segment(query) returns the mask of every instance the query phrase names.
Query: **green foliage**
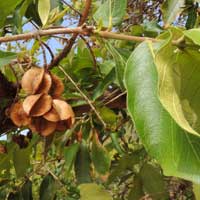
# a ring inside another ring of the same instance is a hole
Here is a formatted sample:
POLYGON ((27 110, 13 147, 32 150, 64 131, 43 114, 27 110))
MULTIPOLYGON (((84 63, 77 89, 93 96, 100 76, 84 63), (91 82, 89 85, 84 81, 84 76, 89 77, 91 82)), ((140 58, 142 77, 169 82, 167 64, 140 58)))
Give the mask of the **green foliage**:
POLYGON ((99 6, 98 10, 94 14, 94 16, 93 16, 96 22, 100 24, 104 27, 108 27, 111 28, 111 27, 116 25, 122 22, 124 15, 126 14, 127 0, 106 0, 103 4, 99 6))
POLYGON ((127 67, 125 76, 126 86, 128 94, 128 108, 132 118, 135 123, 137 131, 143 143, 151 155, 158 160, 162 167, 165 175, 182 177, 189 180, 199 182, 199 170, 198 166, 199 160, 198 153, 199 145, 198 141, 199 137, 187 133, 181 129, 163 108, 157 96, 157 72, 153 57, 153 49, 151 43, 145 42, 138 46, 130 57, 127 63, 127 67))
POLYGON ((80 190, 80 196, 81 196, 80 200, 94 200, 92 199, 100 200, 104 199, 105 200, 112 200, 111 194, 104 189, 100 186, 96 184, 92 183, 88 184, 82 184, 79 186, 80 190))

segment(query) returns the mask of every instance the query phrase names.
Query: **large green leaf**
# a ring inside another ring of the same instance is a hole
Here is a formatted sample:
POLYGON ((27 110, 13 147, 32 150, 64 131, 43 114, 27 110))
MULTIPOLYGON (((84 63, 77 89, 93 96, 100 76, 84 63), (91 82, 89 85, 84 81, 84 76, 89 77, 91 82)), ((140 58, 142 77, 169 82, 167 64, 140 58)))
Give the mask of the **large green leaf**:
POLYGON ((164 44, 159 50, 156 55, 155 61, 158 71, 159 82, 158 80, 159 88, 158 92, 161 102, 166 109, 171 115, 178 124, 184 129, 189 132, 199 136, 200 130, 200 108, 199 104, 200 92, 199 93, 200 84, 199 80, 200 74, 200 67, 199 69, 200 61, 200 54, 197 50, 190 48, 179 49, 171 43, 173 39, 175 39, 183 33, 175 29, 171 33, 169 39, 166 40, 164 44))
POLYGON ((96 22, 101 22, 103 27, 110 27, 118 24, 122 21, 124 16, 126 13, 127 0, 106 0, 98 9, 94 15, 94 18, 96 22))
POLYGON ((3 27, 4 24, 7 16, 12 12, 14 11, 16 7, 22 0, 14 0, 16 1, 10 0, 6 0, 8 1, 1 1, 0 6, 0 14, 1 12, 0 19, 0 28, 3 27))
POLYGON ((81 196, 80 200, 95 200, 93 199, 98 200, 112 200, 112 198, 111 193, 110 195, 108 191, 107 191, 101 186, 94 183, 90 183, 86 184, 82 184, 79 186, 80 190, 80 196, 81 196))
POLYGON ((165 26, 169 26, 172 22, 174 22, 176 18, 183 10, 183 8, 185 4, 185 0, 166 0, 163 5, 162 9, 163 13, 163 18, 165 25, 165 26))
POLYGON ((157 96, 157 71, 154 63, 154 59, 152 53, 152 47, 150 43, 144 42, 137 47, 128 60, 125 75, 125 80, 128 96, 128 109, 133 121, 135 122, 136 129, 139 136, 146 149, 147 149, 150 155, 157 159, 157 160, 161 165, 165 175, 181 177, 191 181, 200 182, 200 157, 198 152, 200 151, 200 138, 194 135, 188 133, 181 129, 163 108, 157 96))

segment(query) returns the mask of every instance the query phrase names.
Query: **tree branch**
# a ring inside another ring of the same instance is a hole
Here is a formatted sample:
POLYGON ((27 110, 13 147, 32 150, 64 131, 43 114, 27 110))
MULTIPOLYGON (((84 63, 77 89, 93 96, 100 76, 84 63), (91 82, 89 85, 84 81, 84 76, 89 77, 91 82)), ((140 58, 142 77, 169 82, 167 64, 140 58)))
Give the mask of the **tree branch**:
POLYGON ((112 39, 123 40, 131 41, 140 42, 147 40, 149 40, 153 42, 158 42, 159 40, 154 38, 146 37, 132 36, 123 34, 119 34, 114 32, 102 31, 98 31, 98 32, 94 30, 94 27, 90 26, 84 26, 80 27, 81 26, 74 28, 60 28, 44 30, 41 30, 34 32, 22 34, 10 36, 0 37, 0 43, 15 41, 22 40, 26 40, 30 39, 37 38, 38 35, 42 37, 43 36, 48 36, 60 34, 71 34, 73 33, 79 35, 77 34, 88 36, 94 36, 94 35, 98 36, 102 38, 112 39))
MULTIPOLYGON (((59 55, 55 57, 53 61, 48 65, 48 68, 50 68, 54 66, 57 66, 62 59, 65 58, 70 51, 73 45, 76 40, 76 39, 79 34, 77 31, 76 33, 74 33, 70 40, 69 40, 67 45, 64 48, 59 55)), ((89 11, 91 6, 92 0, 86 0, 85 7, 80 17, 80 18, 79 22, 78 27, 82 27, 82 29, 83 29, 82 25, 84 24, 89 14, 89 11)))

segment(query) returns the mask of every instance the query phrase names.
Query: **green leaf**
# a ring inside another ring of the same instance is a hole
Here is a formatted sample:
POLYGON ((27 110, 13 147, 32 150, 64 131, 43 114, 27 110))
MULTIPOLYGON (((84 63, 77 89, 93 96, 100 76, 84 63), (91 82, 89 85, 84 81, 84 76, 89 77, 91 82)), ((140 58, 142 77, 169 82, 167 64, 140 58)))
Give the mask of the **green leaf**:
POLYGON ((46 175, 42 181, 40 188, 40 193, 39 191, 40 196, 40 200, 54 200, 56 193, 56 192, 58 188, 58 184, 53 177, 49 174, 47 176, 46 175))
POLYGON ((95 21, 98 23, 100 23, 101 22, 103 27, 109 27, 109 28, 118 24, 122 21, 125 14, 126 14, 127 0, 108 0, 103 3, 103 4, 99 6, 98 10, 95 12, 94 17, 95 21))
POLYGON ((113 57, 113 58, 115 61, 116 65, 115 70, 116 70, 116 74, 119 84, 122 89, 124 89, 124 85, 123 81, 124 77, 124 72, 126 64, 126 62, 120 53, 113 47, 111 43, 107 42, 106 43, 106 47, 107 49, 113 57))
POLYGON ((192 29, 185 31, 184 30, 184 35, 194 43, 195 43, 195 44, 200 46, 200 39, 199 35, 200 33, 200 29, 198 28, 194 29, 192 29))
POLYGON ((1 67, 10 63, 11 61, 12 60, 16 58, 17 54, 12 52, 5 52, 0 50, 0 67, 1 67))
MULTIPOLYGON (((170 36, 156 54, 155 61, 158 71, 159 80, 158 81, 159 88, 158 92, 159 96, 161 102, 165 108, 171 115, 174 119, 182 128, 191 133, 199 136, 200 132, 200 114, 199 103, 198 101, 200 97, 199 89, 200 85, 199 79, 200 73, 200 67, 199 69, 200 61, 200 55, 199 51, 191 48, 186 48, 183 50, 178 49, 176 46, 172 45, 172 40, 176 39, 178 35, 181 36, 182 32, 173 29, 170 36)), ((189 35, 186 30, 185 34, 189 35)))
POLYGON ((83 142, 80 145, 80 147, 78 153, 76 157, 75 166, 75 172, 77 180, 79 184, 84 183, 86 183, 91 182, 90 171, 90 161, 91 163, 90 156, 88 150, 88 148, 85 141, 81 141, 83 142))
POLYGON ((17 5, 19 5, 22 0, 14 0, 16 1, 10 0, 6 0, 8 1, 1 1, 0 6, 0 14, 1 12, 0 19, 0 28, 4 26, 5 21, 8 15, 14 11, 17 5))
POLYGON ((22 193, 23 200, 33 200, 32 193, 32 182, 29 180, 27 180, 23 185, 21 189, 21 193, 22 193))
POLYGON ((73 144, 69 146, 64 148, 64 152, 65 164, 66 172, 66 176, 68 176, 72 168, 76 158, 76 156, 78 152, 79 148, 79 144, 78 143, 74 143, 76 144, 73 144))
POLYGON ((198 184, 193 183, 193 190, 195 197, 196 200, 200 199, 200 185, 198 184))
POLYGON ((116 76, 115 69, 112 69, 105 77, 97 86, 94 90, 92 99, 95 100, 100 97, 103 93, 108 87, 112 82, 114 82, 116 76))
POLYGON ((172 22, 174 22, 176 18, 183 10, 183 8, 185 4, 185 0, 166 0, 163 4, 162 8, 163 14, 163 18, 165 25, 165 27, 169 26, 172 22))
POLYGON ((98 200, 112 200, 112 198, 111 194, 107 191, 101 186, 94 183, 90 183, 86 184, 82 184, 79 186, 80 190, 80 196, 81 196, 80 200, 95 200, 93 199, 98 200))
POLYGON ((51 5, 50 0, 38 0, 38 12, 43 25, 45 25, 47 22, 49 15, 51 7, 51 5))
POLYGON ((110 125, 115 125, 117 121, 117 116, 113 110, 109 109, 110 108, 103 106, 105 107, 98 108, 98 111, 100 115, 104 121, 106 123, 110 125))
POLYGON ((127 200, 138 200, 142 199, 143 196, 145 196, 145 194, 143 190, 143 186, 142 181, 139 175, 135 175, 134 178, 133 182, 133 186, 130 191, 127 198, 129 199, 127 200))
POLYGON ((152 199, 157 200, 165 200, 169 198, 167 193, 166 186, 164 180, 164 178, 160 171, 160 169, 155 167, 152 165, 145 163, 142 167, 139 174, 141 178, 141 182, 142 180, 144 190, 149 194, 152 199))
POLYGON ((19 149, 19 147, 17 147, 13 152, 13 160, 14 166, 16 173, 17 177, 21 177, 25 175, 26 172, 30 165, 30 157, 31 149, 29 148, 23 149, 19 149))
POLYGON ((109 172, 109 170, 111 162, 108 152, 106 150, 100 142, 98 137, 97 133, 93 133, 93 140, 91 152, 91 158, 97 172, 104 175, 109 172))
POLYGON ((179 177, 196 182, 200 182, 200 168, 199 170, 200 160, 199 152, 200 146, 200 138, 194 135, 188 133, 181 129, 164 109, 159 100, 157 94, 157 72, 152 53, 152 47, 150 43, 144 42, 137 47, 128 60, 125 75, 125 81, 128 95, 127 98, 129 112, 135 124, 137 132, 142 142, 149 153, 153 157, 159 162, 163 169, 165 175, 179 177))

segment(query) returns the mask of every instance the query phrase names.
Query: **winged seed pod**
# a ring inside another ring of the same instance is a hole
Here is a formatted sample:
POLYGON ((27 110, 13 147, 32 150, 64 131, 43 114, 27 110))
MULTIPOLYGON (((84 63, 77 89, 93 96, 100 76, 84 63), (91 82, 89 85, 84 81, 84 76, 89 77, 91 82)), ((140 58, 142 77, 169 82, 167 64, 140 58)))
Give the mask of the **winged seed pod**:
POLYGON ((33 67, 27 71, 23 76, 21 82, 22 89, 28 94, 35 94, 36 92, 39 88, 42 82, 44 75, 45 71, 44 68, 34 67, 33 67))
POLYGON ((37 94, 35 95, 30 95, 27 97, 26 98, 23 103, 23 108, 27 115, 34 117, 41 116, 48 112, 51 109, 52 105, 52 99, 50 95, 44 94, 37 94))
POLYGON ((39 118, 33 118, 30 125, 29 124, 29 128, 34 132, 37 132, 41 134, 43 136, 47 136, 53 133, 56 129, 57 124, 55 122, 51 122, 47 120, 42 117, 37 117, 39 118))
POLYGON ((37 132, 43 136, 47 136, 51 134, 55 131, 64 131, 70 128, 73 124, 75 120, 75 116, 71 106, 63 100, 59 99, 62 94, 64 90, 64 86, 62 82, 58 76, 49 73, 43 68, 33 67, 27 71, 22 78, 21 84, 23 89, 29 95, 24 99, 23 103, 17 103, 12 106, 10 112, 10 117, 17 127, 24 126, 28 126, 33 132, 37 132))
POLYGON ((23 102, 17 102, 13 104, 10 109, 10 117, 14 124, 19 127, 23 126, 27 126, 31 121, 31 119, 26 113, 23 108, 22 103, 23 102))
POLYGON ((50 75, 51 74, 49 74, 46 72, 43 77, 43 78, 42 82, 41 82, 39 87, 37 91, 35 92, 39 94, 40 93, 46 93, 46 95, 49 91, 52 85, 52 79, 50 75))
POLYGON ((52 86, 50 92, 51 96, 54 98, 59 98, 64 91, 64 87, 63 83, 60 79, 60 78, 55 75, 51 74, 52 82, 52 86))

